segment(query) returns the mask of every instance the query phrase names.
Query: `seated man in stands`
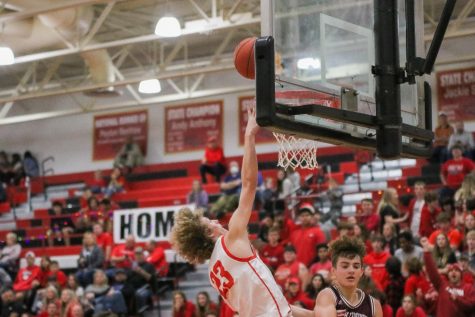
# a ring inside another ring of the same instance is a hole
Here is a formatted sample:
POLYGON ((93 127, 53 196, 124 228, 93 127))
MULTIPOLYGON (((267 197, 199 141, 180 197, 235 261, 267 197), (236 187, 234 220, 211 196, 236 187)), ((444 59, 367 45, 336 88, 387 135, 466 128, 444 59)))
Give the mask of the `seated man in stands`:
POLYGON ((169 265, 166 259, 165 250, 154 241, 152 240, 147 242, 145 246, 146 251, 148 252, 148 256, 146 257, 146 261, 154 266, 156 271, 157 276, 164 277, 168 276, 169 265))
POLYGON ((124 190, 125 183, 125 179, 120 168, 114 168, 111 174, 109 183, 104 192, 105 197, 110 198, 113 194, 123 192, 124 190))
POLYGON ((214 176, 217 182, 221 182, 221 176, 225 173, 226 169, 225 164, 225 159, 222 148, 218 145, 216 136, 211 136, 213 137, 209 137, 202 162, 200 166, 200 174, 202 179, 202 183, 205 184, 207 183, 207 179, 206 174, 210 174, 214 176))
POLYGON ((441 190, 440 197, 442 201, 446 197, 453 197, 455 192, 461 185, 466 175, 472 172, 475 168, 475 164, 469 159, 462 157, 463 150, 460 145, 454 145, 451 150, 453 157, 452 159, 445 162, 441 167, 440 178, 442 183, 445 187, 441 190))
POLYGON ((17 234, 11 232, 6 235, 6 246, 1 249, 0 254, 0 270, 4 270, 7 272, 12 272, 16 271, 16 267, 18 266, 18 262, 22 248, 20 244, 17 241, 17 234))
POLYGON ((41 276, 41 271, 39 266, 35 265, 35 260, 36 256, 32 251, 28 251, 25 256, 26 262, 26 267, 21 268, 18 273, 13 285, 13 290, 17 293, 17 297, 24 298, 29 295, 28 292, 40 286, 41 276))
POLYGON ((81 251, 78 261, 78 267, 79 269, 76 274, 76 277, 80 284, 84 287, 91 283, 93 278, 94 271, 102 267, 104 263, 104 255, 102 249, 97 246, 94 234, 86 232, 83 238, 83 248, 81 251))
POLYGON ((464 125, 463 120, 455 123, 455 131, 450 137, 448 145, 448 149, 452 149, 454 145, 458 145, 461 147, 463 155, 464 156, 470 159, 474 159, 473 154, 475 147, 472 133, 464 130, 464 125))
POLYGON ((142 152, 139 145, 135 142, 132 136, 128 136, 125 143, 117 154, 114 163, 114 168, 126 168, 130 171, 135 167, 139 166, 143 164, 144 158, 142 152))
POLYGON ((68 246, 70 245, 70 236, 74 231, 74 225, 72 220, 70 216, 66 216, 63 211, 63 205, 60 201, 55 201, 52 205, 52 214, 51 221, 50 225, 51 229, 47 231, 47 235, 48 241, 49 246, 54 246, 55 240, 61 242, 64 238, 64 244, 68 246))
POLYGON ((134 250, 136 245, 135 244, 135 239, 133 235, 128 235, 125 240, 125 244, 120 244, 115 246, 112 251, 111 256, 111 264, 113 268, 107 271, 107 275, 111 278, 114 274, 116 269, 120 268, 127 270, 132 268, 132 263, 134 262, 135 258, 134 250))
POLYGON ((222 194, 212 207, 210 211, 212 215, 223 214, 221 213, 232 211, 236 209, 238 204, 239 195, 241 187, 241 177, 238 163, 236 161, 232 161, 229 165, 229 173, 224 180, 220 185, 222 192, 222 194))
POLYGON ((447 159, 448 155, 447 147, 449 142, 450 136, 453 134, 454 130, 453 128, 448 122, 446 113, 440 111, 438 119, 438 125, 435 130, 434 135, 434 141, 432 147, 432 155, 430 159, 431 163, 443 163, 447 159))
POLYGON ((135 255, 135 260, 133 263, 131 271, 128 277, 128 280, 135 290, 135 293, 138 311, 141 312, 150 300, 152 295, 156 291, 157 287, 157 278, 155 268, 152 264, 148 263, 144 254, 144 251, 142 247, 136 247, 134 251, 135 255))

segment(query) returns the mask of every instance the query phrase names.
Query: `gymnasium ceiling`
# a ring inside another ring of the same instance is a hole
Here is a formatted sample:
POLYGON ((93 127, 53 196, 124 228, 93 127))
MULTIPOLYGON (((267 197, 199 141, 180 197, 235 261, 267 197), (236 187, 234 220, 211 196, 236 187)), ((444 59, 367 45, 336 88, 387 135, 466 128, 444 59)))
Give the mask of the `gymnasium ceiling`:
MULTIPOLYGON (((12 48, 16 56, 15 65, 0 66, 0 125, 89 112, 131 108, 139 105, 164 103, 252 89, 253 82, 228 75, 233 68, 232 53, 235 46, 243 37, 260 35, 260 0, 23 0, 0 0, 0 46, 6 44, 12 48), (167 13, 173 13, 180 21, 184 34, 177 38, 159 38, 152 33, 158 18, 167 13), (139 81, 148 78, 160 78, 163 92, 151 96, 140 94, 137 90, 139 81)), ((449 39, 467 38, 472 44, 475 33, 475 0, 458 0, 453 19, 447 35, 449 39)), ((424 0, 426 40, 430 40, 445 0, 424 0)), ((475 60, 473 49, 440 56, 438 63, 442 64, 475 60)), ((353 0, 357 2, 367 2, 372 0, 353 0)))

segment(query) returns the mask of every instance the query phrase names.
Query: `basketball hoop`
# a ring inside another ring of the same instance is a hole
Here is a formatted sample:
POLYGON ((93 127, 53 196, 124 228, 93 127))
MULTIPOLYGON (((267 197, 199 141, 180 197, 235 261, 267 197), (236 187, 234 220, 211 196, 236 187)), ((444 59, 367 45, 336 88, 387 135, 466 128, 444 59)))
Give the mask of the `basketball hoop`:
POLYGON ((314 169, 318 167, 316 152, 317 152, 317 141, 302 138, 280 133, 273 132, 273 134, 279 144, 278 166, 286 169, 290 167, 294 169, 299 167, 305 169, 314 169))

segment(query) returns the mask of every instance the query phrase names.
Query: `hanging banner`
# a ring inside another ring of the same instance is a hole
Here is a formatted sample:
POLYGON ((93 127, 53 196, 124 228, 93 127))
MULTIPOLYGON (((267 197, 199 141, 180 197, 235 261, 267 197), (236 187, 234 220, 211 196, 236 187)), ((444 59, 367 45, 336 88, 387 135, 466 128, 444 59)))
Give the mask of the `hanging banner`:
POLYGON ((201 150, 205 149, 208 138, 213 137, 217 137, 218 144, 222 144, 223 106, 223 100, 219 101, 212 101, 195 104, 178 106, 173 106, 165 108, 165 153, 172 153, 201 150))
POLYGON ((139 145, 144 155, 146 155, 147 149, 148 125, 148 115, 147 110, 142 110, 140 111, 120 113, 95 116, 94 118, 93 145, 93 160, 102 160, 113 159, 125 143, 128 137, 132 137, 135 142, 139 145))
POLYGON ((189 205, 184 205, 170 206, 147 208, 116 210, 113 216, 113 224, 114 222, 113 233, 114 243, 118 244, 125 243, 125 240, 128 235, 134 235, 136 242, 146 242, 151 240, 158 241, 167 241, 174 222, 174 214, 181 209, 186 207, 193 210, 196 207, 193 204, 189 205))
POLYGON ((438 110, 446 113, 448 117, 449 121, 470 121, 475 120, 475 68, 471 68, 467 69, 462 69, 439 72, 437 72, 437 84, 438 110))
MULTIPOLYGON (((256 97, 252 96, 239 97, 239 142, 242 147, 244 144, 244 136, 246 128, 248 118, 247 111, 248 107, 255 105, 255 98, 256 97)), ((275 142, 275 139, 272 133, 268 130, 261 128, 256 136, 255 140, 256 144, 271 143, 275 142)))

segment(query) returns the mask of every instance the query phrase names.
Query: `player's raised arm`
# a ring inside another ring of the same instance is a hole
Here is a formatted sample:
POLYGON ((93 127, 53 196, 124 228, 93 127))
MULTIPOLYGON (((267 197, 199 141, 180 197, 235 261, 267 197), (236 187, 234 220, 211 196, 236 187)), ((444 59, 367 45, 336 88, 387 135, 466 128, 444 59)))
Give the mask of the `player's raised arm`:
POLYGON ((241 171, 242 188, 241 190, 238 208, 233 214, 230 220, 228 228, 229 228, 228 239, 233 240, 245 236, 247 237, 247 227, 253 206, 254 202, 257 184, 257 175, 258 171, 257 162, 257 158, 255 148, 255 136, 259 128, 256 121, 255 108, 248 108, 248 120, 245 133, 244 144, 244 153, 241 171))

